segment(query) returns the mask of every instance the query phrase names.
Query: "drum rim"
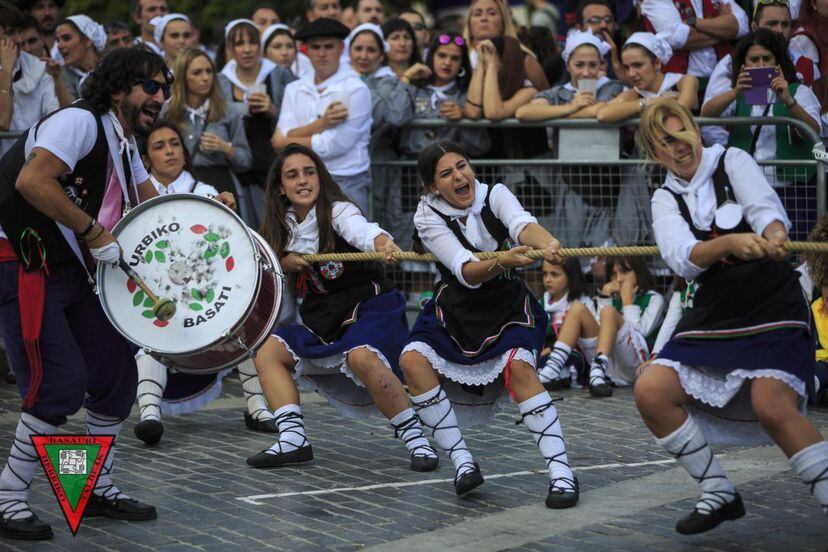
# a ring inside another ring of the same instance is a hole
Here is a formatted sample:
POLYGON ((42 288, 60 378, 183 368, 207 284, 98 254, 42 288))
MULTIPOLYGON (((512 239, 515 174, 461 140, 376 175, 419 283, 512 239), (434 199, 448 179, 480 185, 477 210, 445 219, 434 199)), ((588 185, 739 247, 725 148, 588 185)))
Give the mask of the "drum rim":
MULTIPOLYGON (((159 195, 144 201, 124 215, 112 228, 111 234, 117 239, 124 227, 140 214, 157 204, 183 199, 194 200, 205 203, 223 210, 238 222, 246 236, 250 240, 254 254, 258 254, 258 248, 249 228, 239 216, 226 206, 215 200, 195 194, 187 193, 159 195)), ((105 263, 98 263, 96 270, 96 285, 102 310, 115 330, 131 343, 139 347, 152 356, 158 355, 166 358, 177 356, 190 356, 208 351, 223 339, 224 332, 211 342, 199 348, 185 353, 160 350, 145 346, 133 340, 116 320, 103 294, 105 263)), ((261 270, 256 275, 255 292, 252 298, 256 297, 261 286, 261 270)), ((231 335, 238 330, 239 322, 225 330, 231 335)), ((252 299, 244 312, 247 317, 253 305, 252 299)))

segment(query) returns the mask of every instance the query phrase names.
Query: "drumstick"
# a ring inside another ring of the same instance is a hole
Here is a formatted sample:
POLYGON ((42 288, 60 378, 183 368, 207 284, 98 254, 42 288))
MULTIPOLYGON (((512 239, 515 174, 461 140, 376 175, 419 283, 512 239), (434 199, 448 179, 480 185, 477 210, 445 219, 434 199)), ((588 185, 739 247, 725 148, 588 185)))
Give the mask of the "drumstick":
POLYGON ((161 321, 168 321, 173 317, 176 311, 176 306, 174 302, 167 298, 159 298, 150 290, 146 284, 134 270, 125 262, 123 258, 119 258, 119 266, 127 275, 149 298, 154 304, 152 310, 156 318, 161 321))

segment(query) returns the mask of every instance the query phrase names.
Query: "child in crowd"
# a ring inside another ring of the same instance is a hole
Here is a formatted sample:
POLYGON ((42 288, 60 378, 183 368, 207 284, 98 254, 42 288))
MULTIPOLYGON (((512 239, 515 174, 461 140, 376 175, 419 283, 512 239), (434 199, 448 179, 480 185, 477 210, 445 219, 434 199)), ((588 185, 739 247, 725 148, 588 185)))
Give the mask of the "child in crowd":
POLYGON ((582 375, 586 374, 587 363, 581 350, 570 347, 569 354, 561 361, 550 359, 552 348, 559 338, 569 311, 576 304, 586 308, 593 317, 597 318, 594 301, 586 293, 587 285, 581 270, 580 262, 577 258, 571 257, 559 263, 546 261, 542 263, 544 292, 543 297, 543 306, 549 316, 550 322, 547 332, 546 346, 542 352, 540 366, 545 368, 548 362, 551 369, 547 371, 541 370, 539 376, 546 389, 555 390, 569 386, 571 382, 570 372, 574 372, 580 381, 582 375))

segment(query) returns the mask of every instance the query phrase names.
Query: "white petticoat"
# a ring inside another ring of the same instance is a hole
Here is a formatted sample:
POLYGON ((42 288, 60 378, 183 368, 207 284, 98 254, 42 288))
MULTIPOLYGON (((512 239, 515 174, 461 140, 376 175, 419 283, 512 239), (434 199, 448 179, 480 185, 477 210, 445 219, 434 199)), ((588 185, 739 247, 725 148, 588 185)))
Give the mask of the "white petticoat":
POLYGON ((759 378, 772 378, 782 381, 794 390, 799 396, 798 407, 804 414, 807 403, 807 395, 805 383, 795 376, 782 370, 770 369, 751 370, 735 369, 722 377, 706 373, 703 368, 685 365, 673 360, 659 358, 653 363, 670 367, 677 372, 682 388, 692 399, 688 406, 696 421, 700 423, 709 442, 745 445, 756 445, 769 444, 773 442, 764 430, 753 412, 750 397, 750 386, 743 384, 749 380, 759 378))
MULTIPOLYGON (((502 381, 498 379, 509 360, 512 351, 507 351, 498 357, 477 364, 465 365, 453 363, 445 360, 429 345, 420 341, 415 341, 406 345, 402 352, 416 351, 425 357, 432 366, 443 378, 442 385, 454 408, 460 427, 473 427, 489 424, 511 399, 502 381), (461 385, 484 386, 482 395, 471 393, 461 385)), ((513 359, 525 362, 534 368, 536 367, 536 353, 523 348, 518 348, 513 359)))
POLYGON ((347 356, 353 350, 364 348, 376 354, 388 370, 392 371, 390 364, 382 352, 375 348, 367 345, 360 345, 333 356, 315 359, 299 358, 285 340, 274 334, 273 337, 279 341, 291 355, 296 363, 293 372, 293 378, 302 389, 316 392, 323 397, 342 415, 349 418, 365 418, 371 415, 380 413, 364 384, 348 365, 347 356))

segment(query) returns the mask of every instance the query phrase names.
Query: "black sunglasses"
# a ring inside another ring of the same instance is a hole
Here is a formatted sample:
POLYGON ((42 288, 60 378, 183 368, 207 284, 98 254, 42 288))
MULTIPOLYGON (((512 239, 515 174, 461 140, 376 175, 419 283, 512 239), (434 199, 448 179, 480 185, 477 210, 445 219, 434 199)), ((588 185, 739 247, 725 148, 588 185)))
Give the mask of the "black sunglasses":
POLYGON ((132 84, 141 84, 144 92, 149 95, 152 96, 156 95, 159 90, 162 90, 163 94, 164 100, 169 100, 171 93, 171 88, 169 84, 160 82, 153 79, 141 79, 132 84))

